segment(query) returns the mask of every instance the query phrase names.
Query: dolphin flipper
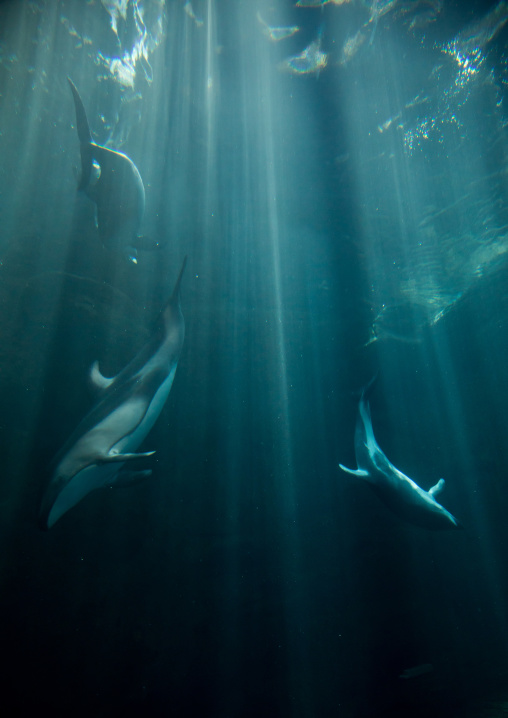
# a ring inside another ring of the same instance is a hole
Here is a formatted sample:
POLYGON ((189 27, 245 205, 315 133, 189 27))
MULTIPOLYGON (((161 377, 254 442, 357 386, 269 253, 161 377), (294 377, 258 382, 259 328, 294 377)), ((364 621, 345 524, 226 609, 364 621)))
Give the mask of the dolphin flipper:
POLYGON ((92 365, 90 371, 90 379, 95 388, 102 390, 106 389, 111 385, 114 380, 114 377, 110 378, 105 377, 100 371, 99 366, 99 362, 95 361, 92 365))
POLYGON ((356 470, 350 469, 339 463, 339 467, 344 471, 350 474, 360 477, 364 478, 369 476, 369 472, 365 470, 358 469, 356 470))
POLYGON ((97 458, 97 464, 123 462, 151 456, 157 452, 154 451, 147 451, 149 452, 137 453, 126 453, 108 454, 97 458))
POLYGON ((435 485, 428 490, 428 494, 432 497, 434 497, 440 493, 444 488, 445 484, 445 482, 443 478, 441 478, 435 485))

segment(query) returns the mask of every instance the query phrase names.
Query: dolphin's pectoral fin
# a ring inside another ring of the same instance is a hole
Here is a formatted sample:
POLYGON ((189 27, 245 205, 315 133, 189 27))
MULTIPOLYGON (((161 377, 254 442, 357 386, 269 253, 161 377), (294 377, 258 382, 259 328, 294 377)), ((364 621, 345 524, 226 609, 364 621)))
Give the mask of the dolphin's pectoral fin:
POLYGON ((103 390, 107 389, 111 384, 114 380, 114 378, 107 378, 100 372, 99 365, 98 361, 95 361, 91 367, 89 376, 92 383, 96 388, 103 390))
POLYGON ((434 497, 442 491, 444 487, 445 483, 444 479, 441 478, 434 486, 429 489, 428 494, 432 497, 434 497))
POLYGON ((110 453, 102 456, 97 459, 97 464, 121 462, 143 458, 151 456, 156 453, 153 451, 148 451, 150 452, 138 453, 110 453))
POLYGON ((122 470, 110 484, 110 488, 123 488, 133 486, 143 481, 152 475, 152 470, 148 470, 132 471, 122 470))
POLYGON ((369 475, 368 471, 359 469, 356 470, 350 469, 339 463, 339 467, 344 471, 350 474, 360 477, 368 477, 369 475))

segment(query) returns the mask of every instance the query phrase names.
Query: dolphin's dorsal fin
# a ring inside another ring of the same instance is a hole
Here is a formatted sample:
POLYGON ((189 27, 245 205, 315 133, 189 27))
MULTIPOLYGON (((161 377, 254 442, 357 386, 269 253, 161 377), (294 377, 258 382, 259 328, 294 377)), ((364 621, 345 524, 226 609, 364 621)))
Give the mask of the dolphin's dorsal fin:
POLYGON ((87 118, 84 106, 78 91, 72 80, 68 77, 68 82, 72 92, 75 106, 76 116, 76 126, 80 143, 85 144, 92 142, 92 137, 87 118))
POLYGON ((99 364, 96 360, 92 365, 90 371, 90 378, 91 382, 95 388, 102 390, 106 389, 111 385, 114 380, 114 377, 110 378, 103 376, 99 368, 99 364))
POLYGON ((442 477, 434 486, 429 489, 428 494, 432 497, 434 497, 442 491, 444 487, 445 483, 444 479, 442 477))
POLYGON ((88 186, 90 182, 92 171, 93 154, 91 146, 92 138, 84 106, 78 91, 71 79, 67 77, 73 95, 76 117, 76 127, 81 147, 81 162, 82 166, 81 177, 78 186, 78 190, 85 190, 88 186))

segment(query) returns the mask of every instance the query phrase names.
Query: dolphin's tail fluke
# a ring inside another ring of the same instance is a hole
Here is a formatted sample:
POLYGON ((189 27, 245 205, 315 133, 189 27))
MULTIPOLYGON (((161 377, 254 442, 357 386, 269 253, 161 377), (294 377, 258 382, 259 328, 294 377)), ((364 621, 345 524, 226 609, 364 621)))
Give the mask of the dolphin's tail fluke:
POLYGON ((90 182, 91 175, 92 171, 93 155, 91 143, 92 143, 92 137, 83 103, 77 89, 71 79, 67 77, 73 96, 76 115, 76 123, 78 135, 81 145, 81 153, 82 171, 78 189, 82 190, 86 188, 90 182))

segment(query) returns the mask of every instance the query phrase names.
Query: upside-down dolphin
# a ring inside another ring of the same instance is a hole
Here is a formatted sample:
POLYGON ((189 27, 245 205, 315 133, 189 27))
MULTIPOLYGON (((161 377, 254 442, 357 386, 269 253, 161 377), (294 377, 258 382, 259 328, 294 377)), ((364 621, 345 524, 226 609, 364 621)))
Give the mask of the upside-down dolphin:
POLYGON ((76 115, 76 123, 81 153, 81 175, 77 190, 83 190, 97 206, 97 224, 100 237, 104 247, 115 250, 129 248, 151 249, 159 245, 155 242, 151 242, 138 235, 145 210, 145 190, 141 176, 136 166, 127 155, 95 143, 90 130, 83 102, 72 80, 67 78, 73 95, 76 115))
POLYGON ((369 404, 367 396, 373 384, 372 380, 362 392, 359 404, 358 415, 355 433, 355 452, 358 469, 352 470, 339 463, 341 469, 365 480, 388 507, 400 517, 416 525, 430 529, 460 528, 460 525, 453 515, 434 499, 442 491, 445 482, 442 478, 428 491, 423 490, 412 480, 396 468, 388 459, 377 444, 373 430, 369 404))
POLYGON ((59 518, 93 490, 103 487, 127 486, 149 476, 150 470, 127 470, 124 463, 152 455, 154 451, 134 453, 155 423, 170 392, 184 339, 185 324, 180 305, 180 286, 186 262, 185 258, 171 297, 162 310, 152 337, 136 356, 116 377, 108 378, 101 375, 97 361, 92 365, 91 379, 102 395, 98 402, 80 424, 55 458, 52 476, 43 498, 40 514, 40 528, 51 528, 59 518))

